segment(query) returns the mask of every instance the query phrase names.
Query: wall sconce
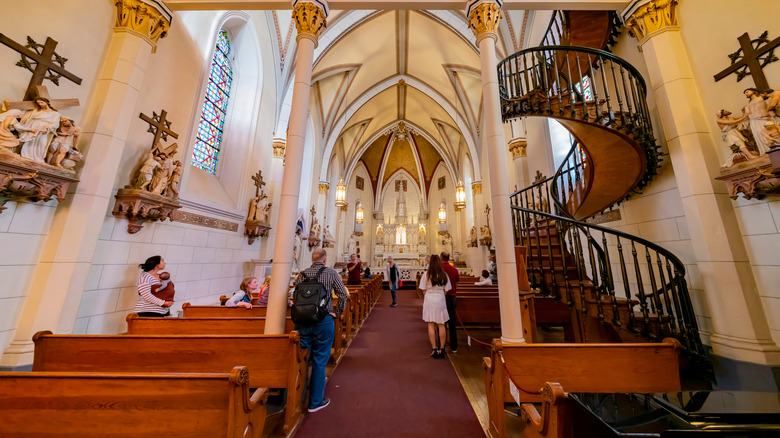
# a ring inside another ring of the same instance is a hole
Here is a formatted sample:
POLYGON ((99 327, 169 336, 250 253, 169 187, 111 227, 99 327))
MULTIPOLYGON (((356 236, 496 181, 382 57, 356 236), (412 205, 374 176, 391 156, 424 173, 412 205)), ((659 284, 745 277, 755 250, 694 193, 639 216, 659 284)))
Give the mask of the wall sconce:
POLYGON ((343 178, 340 178, 336 188, 335 197, 335 205, 340 208, 343 208, 347 206, 346 197, 346 187, 343 178))
POLYGON ((465 188, 462 180, 459 180, 456 187, 456 200, 453 206, 458 210, 465 208, 466 204, 466 199, 465 188))
POLYGON ((362 204, 359 200, 356 207, 356 211, 355 222, 358 224, 362 224, 364 219, 364 211, 362 205, 362 204))

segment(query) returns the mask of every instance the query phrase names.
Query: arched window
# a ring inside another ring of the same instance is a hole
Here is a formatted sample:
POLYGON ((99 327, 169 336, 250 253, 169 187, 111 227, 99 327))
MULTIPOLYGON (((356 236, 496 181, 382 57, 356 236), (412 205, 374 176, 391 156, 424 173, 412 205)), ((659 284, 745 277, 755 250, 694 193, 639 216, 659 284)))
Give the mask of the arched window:
POLYGON ((197 132, 197 136, 192 158, 191 164, 208 172, 215 175, 218 161, 233 77, 233 70, 230 60, 231 43, 227 31, 221 30, 218 35, 210 72, 207 88, 197 132))

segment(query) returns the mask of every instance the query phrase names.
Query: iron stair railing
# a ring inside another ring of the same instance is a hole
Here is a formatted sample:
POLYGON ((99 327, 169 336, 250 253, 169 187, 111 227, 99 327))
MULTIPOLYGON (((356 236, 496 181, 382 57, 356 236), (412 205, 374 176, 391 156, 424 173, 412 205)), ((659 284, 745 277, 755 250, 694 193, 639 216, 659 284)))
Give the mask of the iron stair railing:
POLYGON ((631 137, 642 147, 647 162, 646 171, 634 190, 641 190, 657 173, 661 160, 653 134, 646 98, 647 88, 641 75, 631 64, 605 51, 581 47, 563 46, 547 46, 523 50, 504 59, 498 66, 499 88, 503 121, 525 116, 540 116, 580 121, 608 127, 631 137))

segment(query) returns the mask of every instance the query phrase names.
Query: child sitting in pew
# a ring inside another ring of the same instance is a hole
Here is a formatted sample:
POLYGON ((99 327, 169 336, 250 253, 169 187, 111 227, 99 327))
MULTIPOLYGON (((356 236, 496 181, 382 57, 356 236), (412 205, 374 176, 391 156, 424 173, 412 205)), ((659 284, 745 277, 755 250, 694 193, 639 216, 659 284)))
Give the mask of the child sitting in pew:
POLYGON ((233 296, 226 301, 225 306, 228 307, 244 307, 248 309, 252 308, 251 300, 253 291, 258 288, 258 280, 254 277, 245 277, 243 280, 238 291, 234 292, 233 296))
POLYGON ((479 286, 487 285, 491 285, 492 283, 489 272, 486 270, 482 270, 481 276, 479 280, 480 281, 475 282, 474 285, 479 286))

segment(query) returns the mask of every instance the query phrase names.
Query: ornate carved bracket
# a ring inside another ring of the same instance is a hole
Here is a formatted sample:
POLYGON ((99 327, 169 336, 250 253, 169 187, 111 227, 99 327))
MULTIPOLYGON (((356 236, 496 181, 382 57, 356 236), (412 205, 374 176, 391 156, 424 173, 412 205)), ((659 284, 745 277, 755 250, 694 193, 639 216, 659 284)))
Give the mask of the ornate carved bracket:
POLYGON ((128 234, 136 234, 143 226, 143 221, 163 221, 166 219, 171 219, 171 214, 181 207, 177 199, 159 195, 144 190, 126 187, 118 190, 115 196, 116 202, 112 213, 116 216, 123 216, 128 218, 128 234))
POLYGON ((0 214, 5 209, 4 204, 10 200, 48 201, 55 197, 60 201, 64 200, 69 184, 78 182, 74 172, 29 160, 17 155, 0 150, 0 214))
POLYGON ((256 221, 247 220, 245 223, 244 235, 248 237, 248 242, 251 246, 257 238, 263 236, 268 236, 268 233, 271 228, 269 224, 263 223, 256 221))
POLYGON ((741 193, 747 199, 759 199, 769 194, 780 194, 780 148, 770 151, 766 154, 756 159, 736 164, 732 168, 721 169, 721 176, 715 179, 726 182, 729 192, 729 196, 736 200, 741 193))

